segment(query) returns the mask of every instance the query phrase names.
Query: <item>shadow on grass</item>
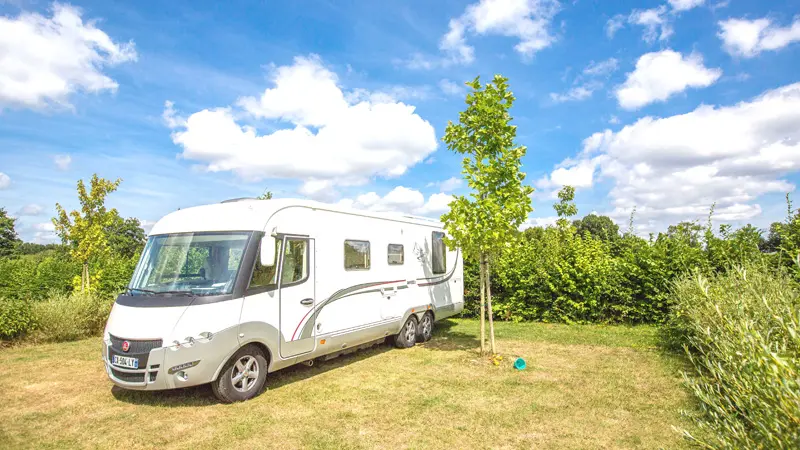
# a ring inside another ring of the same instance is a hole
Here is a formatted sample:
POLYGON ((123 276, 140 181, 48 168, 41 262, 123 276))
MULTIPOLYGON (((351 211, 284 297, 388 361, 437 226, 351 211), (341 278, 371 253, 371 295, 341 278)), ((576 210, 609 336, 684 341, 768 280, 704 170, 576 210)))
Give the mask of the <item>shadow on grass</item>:
MULTIPOLYGON (((191 407, 211 405, 220 403, 213 394, 209 384, 187 388, 157 391, 139 391, 122 389, 114 385, 111 389, 111 393, 117 400, 132 404, 169 407, 191 407)), ((378 344, 370 348, 343 355, 327 361, 319 357, 311 367, 303 364, 297 364, 270 374, 267 378, 266 385, 269 390, 279 389, 289 384, 311 378, 317 375, 355 363, 371 357, 394 349, 388 339, 386 343, 378 344)), ((449 319, 436 323, 432 340, 421 345, 427 349, 439 351, 456 351, 476 348, 479 342, 475 336, 466 333, 456 332, 451 329, 457 324, 449 319)))

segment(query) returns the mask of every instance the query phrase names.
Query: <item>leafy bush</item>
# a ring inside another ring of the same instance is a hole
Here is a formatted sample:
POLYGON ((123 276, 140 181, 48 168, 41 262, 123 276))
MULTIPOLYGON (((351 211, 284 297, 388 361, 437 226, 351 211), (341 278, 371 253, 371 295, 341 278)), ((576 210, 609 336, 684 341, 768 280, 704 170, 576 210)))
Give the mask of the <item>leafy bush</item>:
POLYGON ((107 298, 88 294, 74 293, 70 295, 64 294, 55 294, 45 300, 32 303, 32 310, 35 323, 34 340, 49 342, 69 341, 87 337, 101 333, 110 312, 113 301, 107 298))
POLYGON ((760 264, 708 276, 696 274, 682 278, 675 286, 673 308, 665 330, 667 339, 673 346, 680 345, 686 348, 695 373, 685 375, 686 383, 697 399, 703 414, 700 420, 700 435, 686 435, 709 448, 744 449, 800 449, 800 294, 787 275, 760 264))
POLYGON ((8 340, 16 338, 28 332, 32 327, 34 323, 31 308, 29 301, 20 299, 10 299, 0 298, 0 340, 8 340))

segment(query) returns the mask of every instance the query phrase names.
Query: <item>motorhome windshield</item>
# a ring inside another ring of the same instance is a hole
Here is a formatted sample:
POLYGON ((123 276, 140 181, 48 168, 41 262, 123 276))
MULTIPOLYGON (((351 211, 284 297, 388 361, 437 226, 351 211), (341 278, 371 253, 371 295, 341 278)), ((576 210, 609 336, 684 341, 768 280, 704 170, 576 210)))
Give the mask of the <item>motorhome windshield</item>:
POLYGON ((252 232, 203 232, 201 233, 186 233, 151 236, 147 242, 141 259, 134 273, 129 289, 132 295, 160 295, 188 293, 195 295, 218 295, 231 294, 246 246, 252 232))

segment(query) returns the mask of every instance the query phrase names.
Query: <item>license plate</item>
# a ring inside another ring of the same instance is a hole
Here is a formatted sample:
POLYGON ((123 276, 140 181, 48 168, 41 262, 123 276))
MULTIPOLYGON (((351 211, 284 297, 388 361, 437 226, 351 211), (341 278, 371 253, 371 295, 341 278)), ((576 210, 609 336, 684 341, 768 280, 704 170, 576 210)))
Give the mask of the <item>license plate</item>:
POLYGON ((128 357, 116 355, 112 355, 112 364, 123 367, 135 369, 138 369, 139 362, 137 358, 128 357))

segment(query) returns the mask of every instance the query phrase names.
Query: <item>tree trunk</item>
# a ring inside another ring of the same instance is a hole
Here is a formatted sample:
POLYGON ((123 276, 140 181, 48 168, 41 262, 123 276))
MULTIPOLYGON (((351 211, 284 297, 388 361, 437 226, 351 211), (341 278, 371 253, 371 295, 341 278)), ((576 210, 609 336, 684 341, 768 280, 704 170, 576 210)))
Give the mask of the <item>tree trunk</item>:
POLYGON ((480 260, 480 299, 480 354, 482 357, 485 353, 485 280, 484 276, 485 272, 485 263, 484 254, 480 253, 480 260))
POLYGON ((486 279, 487 301, 487 305, 489 326, 490 346, 492 354, 496 354, 495 337, 493 323, 492 297, 491 290, 491 280, 490 282, 491 268, 489 258, 487 258, 486 263, 486 279))

